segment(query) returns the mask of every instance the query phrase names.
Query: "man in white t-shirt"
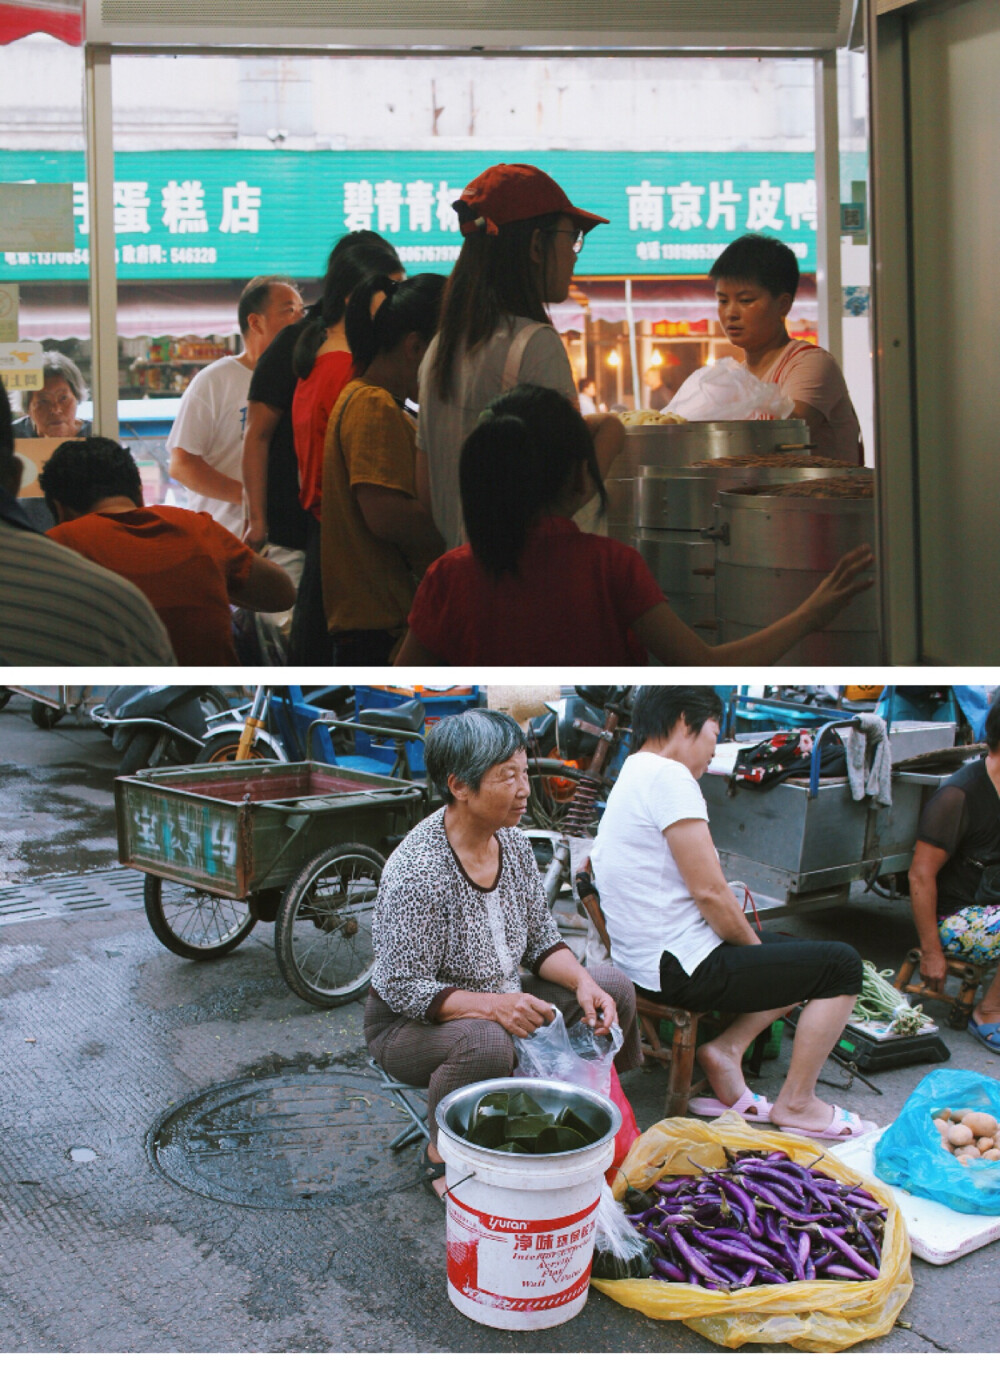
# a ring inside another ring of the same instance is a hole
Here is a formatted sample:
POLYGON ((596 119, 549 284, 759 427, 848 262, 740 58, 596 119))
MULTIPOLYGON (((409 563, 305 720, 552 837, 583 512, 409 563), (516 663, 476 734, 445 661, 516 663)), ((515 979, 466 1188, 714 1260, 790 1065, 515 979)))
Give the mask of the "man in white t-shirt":
MULTIPOLYGON (((206 512, 238 538, 242 538, 245 522, 242 456, 251 374, 264 351, 280 331, 303 316, 304 305, 297 287, 284 276, 256 276, 243 288, 238 307, 238 321, 244 349, 239 355, 221 358, 200 371, 187 388, 167 441, 171 476, 187 488, 187 508, 206 512)), ((297 587, 304 559, 303 552, 269 543, 260 549, 262 556, 282 568, 297 587)), ((292 610, 260 617, 284 640, 290 631, 292 610)))
POLYGON ((188 386, 167 440, 170 457, 170 476, 188 489, 187 507, 206 512, 239 538, 244 528, 243 493, 241 478, 242 448, 251 375, 258 359, 279 331, 303 315, 303 301, 294 283, 281 276, 259 276, 250 281, 241 294, 237 313, 244 350, 238 355, 221 358, 200 371, 188 386))

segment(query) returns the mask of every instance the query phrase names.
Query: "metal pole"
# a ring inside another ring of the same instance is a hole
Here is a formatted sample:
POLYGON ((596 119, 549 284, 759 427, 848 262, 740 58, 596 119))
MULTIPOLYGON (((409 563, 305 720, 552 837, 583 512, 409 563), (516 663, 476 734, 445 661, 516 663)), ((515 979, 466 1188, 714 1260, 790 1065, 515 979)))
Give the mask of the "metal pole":
POLYGON ((819 342, 843 366, 842 283, 840 240, 840 205, 837 52, 828 52, 814 60, 815 124, 815 165, 817 192, 817 285, 819 342))
POLYGON ((118 440, 118 378, 117 295, 114 212, 114 161, 110 46, 87 44, 85 48, 85 104, 87 178, 89 201, 89 270, 94 432, 118 440))
POLYGON ((633 408, 642 408, 641 384, 638 370, 637 349, 632 298, 632 278, 625 278, 625 303, 633 384, 633 408))

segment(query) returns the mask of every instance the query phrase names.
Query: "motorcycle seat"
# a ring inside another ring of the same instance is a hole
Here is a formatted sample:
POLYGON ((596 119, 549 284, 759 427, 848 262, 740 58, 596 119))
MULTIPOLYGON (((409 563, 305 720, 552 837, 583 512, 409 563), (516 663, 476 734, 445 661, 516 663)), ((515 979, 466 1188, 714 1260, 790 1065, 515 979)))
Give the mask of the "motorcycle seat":
POLYGON ((398 706, 386 709, 372 708, 364 709, 359 712, 358 719, 359 724, 368 726, 404 730, 416 733, 420 731, 425 719, 425 705, 420 699, 413 699, 398 706))

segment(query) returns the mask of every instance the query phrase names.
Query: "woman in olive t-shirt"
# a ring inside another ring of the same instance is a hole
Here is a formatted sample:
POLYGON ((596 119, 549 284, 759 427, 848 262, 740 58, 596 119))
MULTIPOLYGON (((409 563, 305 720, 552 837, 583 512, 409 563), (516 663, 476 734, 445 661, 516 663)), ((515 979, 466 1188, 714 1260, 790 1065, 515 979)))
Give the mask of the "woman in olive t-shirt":
POLYGON ((445 277, 422 273, 401 283, 387 276, 376 276, 354 289, 346 316, 347 337, 359 375, 345 386, 330 417, 324 453, 321 549, 323 597, 336 665, 389 665, 405 633, 408 613, 420 574, 444 548, 429 514, 416 498, 414 422, 404 403, 417 398, 419 366, 436 326, 445 277))

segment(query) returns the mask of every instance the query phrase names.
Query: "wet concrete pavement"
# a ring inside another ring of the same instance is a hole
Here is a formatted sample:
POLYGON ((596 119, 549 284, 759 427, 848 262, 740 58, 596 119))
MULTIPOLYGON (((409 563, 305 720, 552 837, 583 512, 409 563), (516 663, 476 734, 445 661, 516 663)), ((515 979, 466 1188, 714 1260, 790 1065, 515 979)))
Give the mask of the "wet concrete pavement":
MULTIPOLYGON (((386 1145, 399 1126, 367 1074, 359 1003, 324 1012, 294 997, 277 972, 270 925, 259 924, 235 954, 213 963, 191 963, 173 956, 151 935, 136 875, 117 869, 111 789, 117 758, 108 741, 84 720, 67 718, 51 733, 37 730, 16 697, 0 715, 0 782, 5 820, 0 845, 0 1055, 5 1069, 0 1077, 0 1349, 9 1352, 241 1351, 703 1352, 716 1347, 678 1323, 655 1323, 593 1292, 581 1316, 563 1326, 531 1334, 498 1332, 463 1319, 445 1297, 443 1208, 417 1184, 415 1147, 394 1156, 386 1145), (260 1128, 246 1159, 280 1206, 260 1206, 261 1193, 234 1194, 240 1170, 223 1153, 235 1122, 253 1121, 260 1128), (177 1106, 219 1087, 221 1095, 192 1104, 186 1160, 157 1149, 156 1128, 177 1106), (253 1105, 226 1115, 233 1095, 253 1105)), ((910 1325, 858 1349, 875 1353, 996 1350, 995 1248, 985 1248, 942 1269, 914 1260, 915 1291, 902 1316, 910 1325)), ((842 909, 774 922, 797 933, 845 937, 881 967, 897 966, 912 938, 907 905, 861 896, 842 909)), ((835 1100, 885 1124, 930 1067, 915 1065, 875 1076, 879 1096, 830 1063, 823 1075, 835 1100)), ((643 1129, 661 1117, 666 1073, 655 1067, 628 1075, 624 1084, 643 1129)), ((942 1028, 954 1065, 996 1075, 1000 1062, 962 1034, 942 1028)), ((765 1063, 759 1089, 774 1096, 788 1052, 788 1035, 779 1061, 765 1063)))

